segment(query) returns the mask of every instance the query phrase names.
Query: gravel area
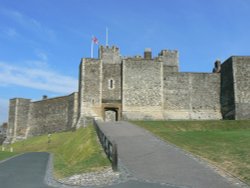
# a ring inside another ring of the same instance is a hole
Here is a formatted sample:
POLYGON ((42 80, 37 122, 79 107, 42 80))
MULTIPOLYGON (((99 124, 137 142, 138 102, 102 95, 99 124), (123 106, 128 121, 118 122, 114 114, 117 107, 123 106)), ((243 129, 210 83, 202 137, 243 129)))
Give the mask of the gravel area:
POLYGON ((106 168, 100 171, 87 173, 80 174, 58 180, 54 179, 53 174, 53 154, 50 154, 45 177, 45 181, 49 186, 58 187, 70 188, 75 187, 73 188, 84 187, 99 187, 122 183, 126 182, 130 180, 136 180, 120 161, 119 160, 118 172, 114 172, 111 168, 106 168))
POLYGON ((118 172, 112 172, 114 171, 110 168, 103 169, 105 170, 95 172, 85 173, 57 180, 61 183, 69 185, 73 185, 90 186, 96 186, 112 184, 113 182, 117 182, 119 179, 120 173, 118 172))

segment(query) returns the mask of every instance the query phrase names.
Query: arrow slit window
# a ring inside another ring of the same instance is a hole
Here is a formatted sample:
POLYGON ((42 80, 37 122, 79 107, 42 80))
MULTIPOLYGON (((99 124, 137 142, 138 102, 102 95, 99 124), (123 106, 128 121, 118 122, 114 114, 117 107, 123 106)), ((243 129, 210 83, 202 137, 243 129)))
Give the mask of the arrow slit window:
POLYGON ((115 81, 113 79, 109 79, 108 84, 108 88, 110 89, 114 89, 115 87, 114 83, 115 85, 115 81))

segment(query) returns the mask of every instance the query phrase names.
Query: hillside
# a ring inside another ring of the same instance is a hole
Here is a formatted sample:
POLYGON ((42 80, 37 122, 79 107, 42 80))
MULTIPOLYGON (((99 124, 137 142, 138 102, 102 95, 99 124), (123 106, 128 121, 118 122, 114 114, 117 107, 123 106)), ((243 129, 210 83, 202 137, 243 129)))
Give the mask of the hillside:
POLYGON ((250 184, 250 120, 246 120, 242 121, 142 121, 132 122, 150 131, 159 137, 180 147, 208 161, 213 164, 237 177, 246 182, 250 184))
MULTIPOLYGON (((51 135, 49 140, 48 135, 44 135, 30 138, 26 140, 14 143, 11 146, 16 154, 27 152, 49 152, 54 154, 54 174, 56 178, 61 178, 70 176, 74 174, 78 174, 86 172, 98 170, 110 165, 99 143, 94 130, 93 126, 89 126, 86 128, 81 128, 74 132, 70 132, 56 133, 51 135)), ((0 152, 0 160, 2 155, 8 156, 12 154, 8 152, 0 152)))

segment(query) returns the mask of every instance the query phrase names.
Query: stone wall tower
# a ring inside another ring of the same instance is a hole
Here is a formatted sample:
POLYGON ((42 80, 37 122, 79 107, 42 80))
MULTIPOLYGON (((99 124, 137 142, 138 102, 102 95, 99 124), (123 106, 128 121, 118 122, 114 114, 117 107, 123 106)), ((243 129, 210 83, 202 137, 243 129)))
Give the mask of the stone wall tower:
POLYGON ((83 58, 80 65, 79 86, 79 105, 78 126, 85 124, 88 117, 94 117, 103 119, 110 118, 120 119, 121 115, 121 82, 122 78, 121 71, 121 59, 119 50, 120 49, 114 46, 110 47, 109 46, 100 46, 99 51, 98 59, 83 58))
POLYGON ((5 143, 15 142, 17 140, 19 140, 26 139, 28 132, 29 117, 30 113, 29 113, 31 101, 30 99, 16 98, 10 100, 9 109, 9 119, 8 123, 7 140, 6 139, 5 143))
POLYGON ((119 48, 115 47, 116 46, 109 47, 105 47, 101 46, 99 50, 99 58, 101 59, 102 67, 102 84, 101 82, 102 88, 102 116, 104 120, 119 120, 121 119, 121 115, 122 107, 121 108, 122 100, 121 96, 122 90, 122 60, 121 60, 119 48))
POLYGON ((163 62, 164 72, 179 72, 179 55, 177 50, 163 50, 159 53, 158 57, 158 60, 163 62))
POLYGON ((221 67, 221 108, 222 114, 224 119, 234 119, 238 120, 243 119, 250 119, 250 56, 233 56, 224 62, 221 67))

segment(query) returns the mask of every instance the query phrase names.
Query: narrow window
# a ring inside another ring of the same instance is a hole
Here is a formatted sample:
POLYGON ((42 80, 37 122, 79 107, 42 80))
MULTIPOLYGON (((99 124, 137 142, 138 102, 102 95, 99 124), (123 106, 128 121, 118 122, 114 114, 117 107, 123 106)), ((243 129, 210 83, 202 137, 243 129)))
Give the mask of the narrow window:
POLYGON ((110 88, 113 89, 113 80, 110 80, 110 88))
POLYGON ((109 90, 110 89, 114 89, 114 80, 112 79, 110 79, 108 85, 109 90))

